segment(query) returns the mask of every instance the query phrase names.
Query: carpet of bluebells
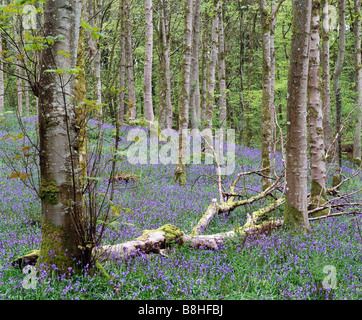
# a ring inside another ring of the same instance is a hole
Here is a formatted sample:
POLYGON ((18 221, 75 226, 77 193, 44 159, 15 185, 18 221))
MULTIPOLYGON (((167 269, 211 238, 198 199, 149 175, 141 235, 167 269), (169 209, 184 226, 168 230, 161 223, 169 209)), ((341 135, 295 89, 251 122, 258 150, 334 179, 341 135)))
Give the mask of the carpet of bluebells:
MULTIPOLYGON (((127 261, 116 261, 108 264, 104 267, 113 280, 86 271, 78 275, 70 268, 68 275, 44 270, 37 275, 35 288, 25 289, 23 283, 25 275, 21 269, 12 267, 10 263, 14 258, 40 247, 41 235, 40 221, 41 217, 40 202, 35 192, 25 186, 22 179, 9 178, 14 170, 9 165, 13 160, 16 165, 16 153, 24 144, 16 118, 9 116, 0 123, 0 299, 144 299, 174 300, 179 299, 302 299, 312 300, 321 299, 362 299, 362 223, 360 216, 343 216, 312 223, 312 233, 292 233, 281 229, 244 242, 237 239, 226 242, 220 250, 191 249, 187 247, 174 247, 165 256, 155 254, 138 256, 127 261), (322 284, 328 276, 324 266, 332 266, 336 273, 337 284, 335 288, 328 288, 322 284)), ((121 213, 118 227, 107 229, 102 244, 114 244, 127 241, 139 236, 144 229, 155 229, 167 223, 172 224, 189 233, 218 193, 214 182, 209 176, 215 176, 215 165, 188 165, 187 170, 187 186, 182 187, 173 182, 174 165, 132 165, 126 161, 118 161, 117 172, 139 174, 141 181, 116 184, 115 204, 130 209, 121 213)), ((217 215, 205 233, 211 234, 230 230, 245 223, 247 212, 251 212, 266 204, 267 199, 247 206, 238 208, 228 216, 217 215)), ((257 149, 236 146, 237 165, 234 174, 224 178, 224 185, 228 186, 238 172, 259 169, 261 152, 257 149)), ((241 191, 247 198, 261 191, 260 176, 249 175, 240 180, 241 191)), ((22 123, 31 137, 36 139, 36 118, 28 118, 22 123)), ((344 190, 355 190, 362 186, 362 174, 346 185, 344 190)), ((112 125, 103 125, 106 138, 111 142, 114 132, 112 125)), ((347 176, 353 172, 353 165, 343 161, 343 173, 347 176)), ((122 127, 121 147, 127 145, 127 127, 122 127)), ((104 154, 104 174, 110 171, 109 154, 104 154)), ((282 158, 276 154, 275 161, 278 172, 282 170, 282 158)), ((282 208, 273 214, 282 216, 282 208)), ((107 188, 105 183, 99 186, 100 190, 107 188)), ((355 195, 355 200, 362 198, 360 193, 355 195)), ((97 136, 89 135, 94 142, 97 136)), ((107 141, 103 148, 107 151, 107 141)))

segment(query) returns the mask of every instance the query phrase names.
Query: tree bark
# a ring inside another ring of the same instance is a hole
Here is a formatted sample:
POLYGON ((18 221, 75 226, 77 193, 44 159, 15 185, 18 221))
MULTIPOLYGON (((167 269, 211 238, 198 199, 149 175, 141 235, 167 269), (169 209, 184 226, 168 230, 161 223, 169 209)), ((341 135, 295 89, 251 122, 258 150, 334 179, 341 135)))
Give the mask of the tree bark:
POLYGON ((220 7, 219 14, 219 44, 218 48, 219 74, 218 72, 219 84, 220 95, 219 102, 219 108, 220 112, 219 117, 220 127, 226 130, 227 126, 227 116, 226 93, 226 57, 224 35, 224 29, 223 6, 220 7))
POLYGON ((329 47, 330 27, 329 22, 329 8, 330 0, 321 0, 322 14, 322 45, 321 54, 322 76, 322 97, 323 121, 324 143, 326 151, 330 149, 332 143, 333 137, 333 133, 331 123, 331 115, 330 92, 330 67, 329 62, 330 58, 329 47))
POLYGON ((152 73, 153 51, 153 13, 152 0, 145 0, 145 10, 146 32, 145 52, 144 73, 144 107, 145 117, 147 121, 154 121, 154 116, 152 98, 152 73))
MULTIPOLYGON (((15 58, 14 60, 16 65, 15 67, 16 81, 17 103, 17 112, 19 117, 22 117, 23 113, 22 98, 23 94, 22 85, 22 78, 21 80, 22 73, 22 69, 19 65, 22 63, 18 57, 22 53, 16 50, 15 54, 15 58)), ((14 40, 18 48, 22 48, 21 47, 19 36, 18 28, 19 22, 18 24, 18 19, 15 14, 13 17, 14 35, 14 40)))
POLYGON ((202 126, 203 128, 206 121, 207 99, 208 74, 208 49, 209 27, 209 18, 206 12, 204 12, 203 17, 204 17, 203 21, 202 44, 202 61, 201 68, 202 72, 201 77, 202 82, 201 89, 201 114, 202 126))
POLYGON ((309 46, 310 32, 311 10, 312 0, 304 0, 302 1, 294 1, 293 6, 293 34, 291 46, 290 65, 288 79, 287 118, 287 139, 286 154, 287 158, 286 171, 286 201, 284 215, 284 223, 288 226, 293 227, 304 224, 305 229, 309 229, 309 225, 307 209, 307 109, 306 111, 307 97, 308 67, 309 63, 309 46))
POLYGON ((136 120, 137 115, 136 93, 135 88, 134 69, 133 58, 132 37, 130 15, 130 7, 129 0, 125 0, 125 21, 126 35, 125 39, 126 61, 127 87, 128 97, 128 114, 129 116, 127 120, 136 120))
POLYGON ((199 128, 200 122, 200 97, 199 74, 199 46, 200 24, 200 16, 201 0, 193 0, 193 21, 192 52, 191 72, 190 89, 190 102, 191 128, 194 129, 199 128))
POLYGON ((218 35, 218 12, 220 9, 220 5, 219 0, 213 0, 213 9, 214 11, 212 21, 212 45, 208 73, 208 86, 206 102, 206 128, 212 129, 213 112, 214 104, 215 77, 216 65, 217 61, 218 49, 218 44, 219 40, 218 35))
POLYGON ((263 62, 262 66, 263 72, 262 86, 263 90, 261 112, 261 150, 262 156, 261 165, 263 169, 266 169, 262 178, 262 186, 263 190, 267 189, 270 185, 270 179, 267 177, 270 176, 271 170, 270 168, 271 164, 270 158, 271 154, 271 145, 272 141, 271 128, 271 124, 272 120, 271 115, 271 66, 270 33, 270 17, 267 8, 266 0, 260 0, 261 23, 262 35, 262 40, 263 62))
POLYGON ((355 123, 354 144, 354 153, 353 155, 354 161, 357 165, 361 165, 361 142, 362 120, 362 73, 361 50, 361 0, 354 0, 355 14, 355 23, 354 27, 355 37, 355 51, 356 67, 355 76, 357 99, 356 103, 357 113, 357 118, 355 123))
POLYGON ((335 166, 335 171, 333 176, 332 185, 335 186, 339 184, 341 180, 342 166, 341 167, 342 153, 342 132, 340 131, 342 122, 342 101, 340 83, 340 76, 342 72, 343 65, 345 52, 345 0, 338 0, 339 18, 339 44, 338 55, 333 76, 334 87, 336 106, 335 116, 336 118, 336 136, 338 133, 338 137, 336 141, 335 153, 336 157, 335 166))
MULTIPOLYGON (((312 7, 311 30, 310 46, 309 69, 308 94, 308 105, 309 109, 308 113, 309 123, 309 136, 310 158, 311 192, 311 198, 310 203, 312 208, 318 207, 327 201, 326 188, 326 167, 324 153, 323 117, 323 113, 321 101, 321 88, 320 65, 319 42, 320 38, 319 34, 320 28, 319 22, 320 0, 313 0, 312 7)), ((324 215, 326 212, 319 212, 320 215, 324 215)))
MULTIPOLYGON (((4 113, 4 79, 3 64, 2 59, 0 59, 0 115, 4 113)), ((0 53, 3 49, 2 48, 2 38, 0 38, 0 53)), ((1 4, 2 2, 2 1, 0 2, 1 4)))
POLYGON ((126 70, 126 36, 125 13, 125 0, 124 0, 120 2, 121 25, 120 44, 121 48, 120 65, 120 100, 118 120, 122 123, 123 123, 125 114, 125 102, 126 70))
POLYGON ((186 185, 186 163, 187 141, 188 138, 186 134, 187 132, 189 116, 189 102, 190 80, 191 62, 192 40, 192 0, 186 0, 184 8, 185 13, 184 36, 183 61, 180 88, 181 86, 181 91, 179 99, 179 136, 178 134, 179 149, 178 162, 175 168, 175 181, 179 182, 180 185, 186 185))
POLYGON ((68 267, 74 267, 75 263, 72 258, 79 258, 79 235, 77 231, 77 224, 82 213, 80 178, 76 173, 79 169, 78 141, 77 137, 79 133, 76 119, 75 104, 74 79, 66 72, 59 74, 45 70, 67 69, 75 68, 77 61, 77 56, 81 11, 81 0, 48 0, 44 6, 44 36, 63 36, 63 40, 58 40, 51 46, 42 52, 41 61, 39 108, 40 162, 41 181, 39 193, 42 201, 42 235, 40 257, 39 263, 53 263, 62 271, 66 271, 68 267), (70 57, 65 57, 57 53, 63 49, 70 57))

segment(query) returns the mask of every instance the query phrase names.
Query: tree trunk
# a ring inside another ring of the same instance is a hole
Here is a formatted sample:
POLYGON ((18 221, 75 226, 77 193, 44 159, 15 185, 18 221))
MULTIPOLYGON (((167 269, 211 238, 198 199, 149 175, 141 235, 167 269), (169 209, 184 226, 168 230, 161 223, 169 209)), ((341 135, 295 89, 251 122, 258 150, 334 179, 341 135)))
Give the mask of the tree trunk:
MULTIPOLYGON (((22 54, 16 50, 15 55, 15 59, 14 59, 16 66, 15 65, 16 83, 17 103, 17 107, 18 117, 22 117, 23 113, 22 104, 22 78, 21 80, 22 72, 22 68, 18 65, 22 64, 18 56, 22 54)), ((13 18, 14 34, 14 40, 19 49, 21 47, 18 30, 18 19, 14 14, 13 18)))
POLYGON ((127 81, 128 101, 128 114, 129 116, 127 120, 132 120, 136 119, 137 115, 136 93, 135 88, 134 70, 133 59, 132 36, 131 28, 130 13, 130 7, 129 0, 125 0, 125 20, 126 36, 125 40, 126 60, 127 81))
POLYGON ((262 179, 262 186, 263 190, 267 189, 270 185, 270 179, 267 178, 270 176, 271 171, 270 167, 271 163, 270 159, 272 138, 271 133, 271 114, 270 110, 271 102, 271 73, 270 28, 270 17, 267 9, 266 0, 260 0, 261 23, 262 37, 263 65, 262 63, 263 75, 262 84, 263 90, 261 112, 261 146, 262 168, 265 169, 262 179))
POLYGON ((357 165, 361 165, 361 142, 362 120, 362 73, 361 50, 361 0, 354 0, 355 12, 355 23, 354 27, 355 35, 355 49, 356 67, 355 76, 357 99, 356 104, 357 110, 357 118, 355 123, 354 146, 354 153, 353 155, 354 161, 357 165))
POLYGON ((226 59, 224 35, 224 25, 223 10, 221 5, 219 12, 219 44, 218 48, 219 52, 218 51, 219 61, 219 75, 218 73, 219 80, 219 87, 220 93, 219 104, 219 108, 220 112, 219 117, 220 127, 226 130, 227 126, 227 116, 226 93, 226 59))
POLYGON ((77 137, 79 133, 76 119, 75 106, 75 99, 68 99, 75 96, 73 77, 66 72, 60 74, 45 71, 50 70, 75 68, 77 61, 77 54, 81 13, 81 0, 49 0, 44 5, 44 36, 56 36, 61 35, 65 39, 56 41, 53 45, 42 52, 41 62, 39 106, 40 163, 41 181, 39 193, 42 201, 42 234, 40 258, 38 263, 46 263, 55 264, 60 271, 67 271, 68 267, 74 267, 79 257, 79 237, 77 224, 82 213, 80 180, 76 173, 79 169, 78 141, 77 137), (57 52, 65 50, 70 57, 65 58, 57 52))
POLYGON ((322 83, 323 123, 324 139, 325 151, 329 150, 331 146, 333 138, 333 133, 331 123, 331 115, 330 92, 330 67, 329 62, 330 58, 329 49, 329 36, 330 32, 329 17, 329 4, 330 0, 321 0, 322 14, 322 45, 321 54, 322 76, 322 83))
POLYGON ((309 225, 307 209, 307 112, 306 108, 307 100, 307 92, 309 53, 310 26, 311 16, 311 0, 306 0, 302 1, 294 1, 293 6, 293 34, 291 46, 290 65, 289 69, 288 82, 287 117, 287 140, 286 153, 287 157, 286 172, 286 201, 284 215, 284 224, 291 227, 304 224, 305 229, 309 229, 309 225))
POLYGON ((122 124, 124 120, 125 110, 125 89, 126 81, 125 83, 126 75, 126 51, 125 47, 126 37, 125 14, 125 0, 124 0, 120 2, 121 26, 120 43, 121 49, 120 47, 121 52, 120 61, 120 99, 118 119, 122 124))
POLYGON ((191 128, 194 129, 199 128, 200 122, 200 97, 199 74, 199 44, 200 24, 200 20, 201 0, 193 0, 193 22, 192 51, 191 74, 190 87, 190 102, 191 128))
MULTIPOLYGON (((320 38, 319 33, 320 27, 319 22, 320 0, 313 0, 312 7, 311 29, 310 46, 309 69, 308 96, 308 103, 309 109, 308 113, 309 123, 309 136, 310 158, 311 192, 311 198, 310 203, 312 209, 324 204, 327 200, 326 189, 326 167, 324 153, 323 119, 323 113, 321 101, 321 90, 320 65, 319 42, 320 38)), ((327 212, 320 211, 317 215, 323 215, 327 212)))
POLYGON ((250 26, 249 35, 249 53, 248 74, 247 85, 248 99, 246 105, 246 114, 247 114, 245 118, 245 140, 246 146, 250 147, 251 145, 251 137, 252 137, 250 120, 251 118, 251 102, 250 98, 251 82, 254 58, 254 44, 255 28, 256 24, 257 12, 255 12, 253 18, 253 22, 250 26))
POLYGON ((145 0, 145 10, 146 32, 145 52, 144 73, 144 105, 145 117, 147 121, 154 121, 154 116, 152 100, 152 73, 153 51, 153 13, 152 0, 145 0))
POLYGON ((167 45, 166 32, 165 23, 166 25, 165 9, 167 2, 163 0, 159 0, 160 5, 159 10, 160 14, 159 29, 158 35, 159 45, 159 122, 162 127, 166 127, 167 107, 167 89, 166 68, 166 57, 165 52, 167 45))
POLYGON ((213 112, 214 102, 215 78, 215 73, 217 60, 218 50, 218 41, 219 43, 218 34, 218 12, 220 9, 220 5, 219 0, 214 0, 213 5, 214 12, 212 20, 212 43, 211 54, 209 63, 208 78, 208 86, 206 104, 206 128, 212 129, 213 112))
POLYGON ((204 19, 203 21, 202 44, 202 61, 201 68, 202 72, 201 77, 202 82, 201 89, 201 111, 202 129, 204 126, 204 124, 206 120, 207 100, 208 73, 208 52, 209 24, 209 20, 208 15, 205 11, 203 15, 204 19))
MULTIPOLYGON (((2 115, 3 114, 5 110, 4 109, 4 80, 3 63, 1 58, 0 61, 0 115, 2 115)), ((0 38, 0 53, 3 49, 2 48, 2 38, 0 38)))
POLYGON ((338 134, 338 137, 336 141, 335 153, 336 157, 335 166, 335 171, 333 176, 332 185, 335 186, 339 184, 341 180, 342 166, 341 168, 342 148, 342 132, 339 130, 341 129, 342 117, 341 113, 342 111, 342 101, 340 83, 340 76, 342 71, 344 59, 345 51, 345 0, 339 0, 338 4, 339 12, 339 47, 337 60, 333 76, 334 87, 336 106, 336 134, 338 134))
POLYGON ((275 5, 275 1, 273 0, 271 3, 271 16, 274 17, 271 22, 270 25, 270 57, 271 61, 270 68, 270 74, 271 78, 270 83, 270 103, 271 123, 271 136, 272 141, 274 140, 275 122, 276 111, 275 104, 275 70, 276 66, 275 45, 275 30, 276 22, 275 5))
POLYGON ((186 0, 184 8, 185 12, 184 37, 184 46, 183 50, 184 56, 182 68, 181 82, 180 86, 181 90, 179 101, 179 149, 178 162, 175 168, 175 181, 179 182, 180 185, 186 185, 186 163, 187 141, 188 138, 186 134, 187 132, 189 116, 189 100, 190 80, 191 62, 192 40, 192 0, 186 0))

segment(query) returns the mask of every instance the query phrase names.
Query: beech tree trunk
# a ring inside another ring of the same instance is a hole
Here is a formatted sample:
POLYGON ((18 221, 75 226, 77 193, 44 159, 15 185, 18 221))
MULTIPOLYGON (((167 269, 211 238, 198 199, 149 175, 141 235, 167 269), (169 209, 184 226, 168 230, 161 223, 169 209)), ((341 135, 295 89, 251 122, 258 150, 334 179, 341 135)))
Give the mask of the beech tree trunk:
POLYGON ((59 74, 45 70, 67 69, 75 68, 77 61, 77 56, 81 10, 81 0, 49 0, 44 5, 44 36, 62 36, 64 40, 59 40, 42 52, 41 63, 39 105, 40 164, 41 180, 39 193, 42 201, 42 235, 40 257, 38 263, 54 263, 60 271, 67 271, 68 267, 74 267, 79 257, 79 237, 77 226, 82 208, 81 197, 82 191, 79 177, 77 173, 79 169, 78 140, 78 130, 75 108, 75 99, 68 99, 75 96, 74 87, 74 79, 66 72, 59 74), (65 50, 69 56, 65 58, 57 52, 65 50))
POLYGON ((202 61, 201 68, 202 72, 201 77, 202 81, 201 90, 201 114, 202 126, 203 128, 206 121, 207 99, 208 76, 208 49, 209 27, 209 18, 206 12, 204 12, 203 17, 204 17, 203 21, 202 38, 202 61))
POLYGON ((330 0, 321 0, 322 14, 322 45, 321 54, 322 76, 322 98, 323 120, 324 142, 326 151, 330 149, 332 143, 333 137, 333 132, 331 124, 331 115, 330 92, 330 67, 329 62, 330 58, 329 47, 330 43, 329 39, 330 35, 329 12, 329 8, 330 0))
POLYGON ((145 117, 147 121, 154 121, 154 116, 152 98, 152 73, 153 51, 153 13, 152 0, 145 0, 145 10, 146 32, 145 52, 144 73, 144 107, 145 117))
POLYGON ((184 35, 184 56, 182 68, 181 83, 180 85, 181 89, 179 100, 179 136, 178 140, 179 144, 178 154, 178 162, 175 168, 175 181, 179 182, 180 185, 186 185, 186 157, 187 141, 188 137, 184 134, 188 127, 189 113, 189 102, 190 80, 192 41, 192 0, 186 0, 184 7, 185 14, 184 35))
POLYGON ((340 131, 342 120, 342 114, 341 116, 342 108, 342 101, 340 83, 340 76, 342 71, 344 59, 345 51, 345 0, 338 0, 339 20, 339 44, 338 55, 333 76, 334 87, 336 106, 336 133, 338 136, 336 143, 335 152, 336 157, 335 162, 335 171, 333 176, 332 185, 335 186, 339 184, 341 180, 342 166, 341 168, 342 148, 342 132, 340 131))
POLYGON ((261 165, 263 169, 266 169, 262 178, 262 188, 264 190, 270 186, 270 179, 266 176, 270 176, 271 171, 270 167, 271 163, 270 159, 272 138, 271 125, 272 120, 271 115, 271 62, 270 39, 270 17, 268 13, 266 0, 260 0, 261 23, 262 35, 262 41, 263 61, 262 65, 263 73, 262 85, 263 89, 261 112, 261 150, 262 156, 261 165))
POLYGON ((125 0, 125 9, 124 7, 126 35, 125 39, 126 61, 127 86, 128 98, 128 117, 127 121, 130 120, 136 120, 137 115, 136 93, 135 88, 134 69, 133 58, 132 37, 130 15, 130 7, 129 0, 125 0))
POLYGON ((288 79, 287 120, 287 137, 286 154, 287 158, 286 171, 286 199, 284 215, 284 223, 288 226, 293 227, 304 224, 305 229, 309 229, 309 225, 307 209, 307 112, 306 108, 307 100, 307 91, 309 56, 310 25, 312 0, 293 1, 293 23, 292 30, 293 34, 291 46, 290 63, 288 79))
POLYGON ((218 35, 218 25, 219 21, 218 16, 219 18, 218 12, 220 9, 220 5, 219 0, 213 0, 213 8, 214 12, 212 20, 212 42, 208 73, 208 86, 206 102, 206 128, 212 129, 213 112, 214 102, 215 80, 215 75, 217 59, 218 51, 218 44, 219 40, 218 35))
MULTIPOLYGON (((3 63, 1 59, 0 58, 0 115, 4 113, 4 80, 3 63)), ((0 53, 3 49, 2 48, 2 38, 0 38, 0 53)), ((0 3, 2 3, 1 1, 0 3)))
MULTIPOLYGON (((22 68, 18 65, 21 64, 19 57, 18 56, 22 53, 17 51, 15 53, 15 59, 14 59, 16 66, 15 65, 16 83, 17 103, 17 107, 18 117, 22 117, 23 113, 22 100, 23 93, 22 86, 22 78, 21 80, 22 72, 22 68)), ((13 18, 14 34, 14 40, 19 48, 22 48, 21 47, 18 30, 19 22, 18 24, 18 19, 14 14, 13 18)))
POLYGON ((121 25, 120 44, 121 48, 120 65, 120 100, 118 120, 123 124, 125 112, 125 102, 126 70, 126 51, 125 47, 126 37, 125 14, 125 2, 124 0, 120 2, 121 25))
POLYGON ((218 48, 219 64, 219 75, 218 73, 220 94, 219 103, 219 108, 220 112, 219 117, 220 127, 226 130, 227 126, 227 115, 226 92, 226 59, 225 46, 224 25, 223 10, 221 5, 219 12, 219 44, 218 48))
MULTIPOLYGON (((308 105, 309 109, 308 113, 309 119, 309 136, 310 158, 311 192, 311 208, 313 209, 322 205, 327 201, 326 190, 326 167, 324 153, 323 117, 323 113, 321 99, 321 79, 319 69, 320 65, 319 42, 320 38, 319 33, 320 27, 319 23, 320 1, 318 0, 313 0, 312 7, 311 29, 310 46, 309 69, 308 96, 308 105)), ((326 212, 320 211, 317 215, 324 215, 326 212)))
POLYGON ((194 129, 199 128, 200 122, 200 97, 199 74, 199 46, 200 24, 200 20, 201 0, 193 0, 193 20, 192 27, 193 25, 192 46, 192 59, 191 63, 190 98, 190 112, 191 128, 194 129))
POLYGON ((354 26, 355 36, 355 51, 356 67, 355 76, 357 99, 356 103, 357 111, 357 118, 355 123, 354 144, 354 153, 353 155, 354 161, 357 165, 361 165, 361 143, 362 121, 362 73, 361 50, 361 0, 354 0, 355 14, 355 22, 354 26))
POLYGON ((270 87, 270 102, 271 124, 271 136, 272 141, 274 140, 275 122, 276 109, 275 106, 275 95, 274 91, 275 87, 275 71, 276 67, 275 44, 275 30, 276 22, 275 5, 275 1, 271 1, 271 16, 274 17, 270 23, 270 60, 271 58, 270 71, 271 80, 270 87))

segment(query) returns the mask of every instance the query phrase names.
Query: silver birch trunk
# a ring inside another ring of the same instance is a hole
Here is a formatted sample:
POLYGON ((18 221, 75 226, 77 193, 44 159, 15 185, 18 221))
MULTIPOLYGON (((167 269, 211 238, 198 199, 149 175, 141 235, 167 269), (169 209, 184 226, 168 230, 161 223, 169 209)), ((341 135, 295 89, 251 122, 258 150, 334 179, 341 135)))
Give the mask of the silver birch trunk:
POLYGON ((190 93, 191 129, 199 128, 200 122, 200 96, 199 73, 199 47, 200 25, 200 20, 201 0, 193 0, 193 21, 192 52, 191 76, 190 85, 191 86, 190 93))
MULTIPOLYGON (((313 0, 312 9, 310 46, 309 69, 308 96, 308 101, 309 137, 311 188, 311 210, 322 205, 327 201, 326 190, 326 167, 324 153, 323 117, 321 98, 320 56, 319 49, 320 34, 319 36, 320 26, 319 22, 320 2, 319 0, 313 0)), ((323 215, 326 213, 322 211, 317 214, 319 215, 323 215)))
POLYGON ((262 67, 263 71, 262 86, 263 90, 261 112, 261 150, 262 154, 261 156, 262 168, 265 169, 262 179, 262 186, 263 190, 267 189, 270 185, 270 179, 267 179, 271 172, 270 167, 271 163, 270 159, 271 151, 271 142, 272 138, 271 131, 271 122, 272 122, 270 109, 271 103, 271 66, 270 43, 270 17, 267 8, 266 0, 260 0, 261 23, 262 35, 262 40, 263 62, 262 67))
POLYGON ((307 100, 307 90, 309 58, 310 25, 312 0, 305 0, 303 1, 294 1, 293 6, 293 36, 291 46, 290 63, 288 79, 287 120, 287 137, 286 154, 287 158, 286 171, 286 199, 284 215, 284 224, 293 228, 304 223, 304 228, 309 229, 309 225, 307 209, 307 112, 306 108, 307 100))
POLYGON ((179 147, 178 162, 175 168, 175 180, 181 185, 186 185, 186 169, 187 135, 183 135, 187 132, 189 116, 189 103, 190 81, 191 62, 192 40, 192 0, 186 0, 184 7, 185 14, 184 33, 183 63, 182 68, 181 83, 180 85, 181 89, 179 107, 179 147))
POLYGON ((145 0, 145 10, 146 32, 145 52, 144 71, 144 107, 145 117, 147 121, 154 121, 154 116, 152 98, 152 72, 153 50, 153 13, 152 0, 145 0))
POLYGON ((342 133, 340 130, 342 122, 341 115, 342 105, 342 101, 340 83, 340 78, 342 71, 345 53, 345 0, 338 0, 339 18, 339 44, 338 55, 333 76, 333 80, 335 96, 336 106, 336 111, 335 115, 336 119, 336 136, 338 133, 338 137, 336 141, 335 153, 336 157, 335 166, 335 171, 333 176, 332 185, 335 186, 339 184, 341 180, 342 169, 341 165, 342 149, 342 133))
POLYGON ((322 12, 322 45, 321 54, 322 76, 322 96, 323 120, 324 142, 326 151, 330 149, 332 143, 333 137, 333 133, 331 123, 331 118, 330 87, 330 67, 329 63, 330 57, 329 49, 330 43, 329 39, 330 37, 329 10, 329 6, 330 0, 321 0, 322 12))
POLYGON ((77 137, 79 129, 77 125, 75 106, 74 78, 66 72, 59 74, 44 71, 49 70, 76 68, 77 60, 77 55, 81 13, 81 0, 49 0, 44 5, 44 36, 62 36, 64 40, 59 40, 42 52, 41 63, 39 105, 40 164, 41 180, 39 193, 42 201, 42 224, 41 257, 39 263, 54 263, 60 271, 66 271, 68 267, 76 265, 72 258, 79 258, 79 236, 77 226, 82 209, 80 180, 76 173, 79 168, 78 141, 77 137), (70 57, 64 57, 57 53, 62 50, 68 53, 70 57), (57 256, 50 257, 51 251, 57 256))
POLYGON ((357 99, 356 103, 357 113, 357 118, 355 123, 354 144, 354 153, 353 155, 354 161, 357 165, 361 165, 361 143, 362 121, 362 73, 361 50, 361 0, 354 0, 355 13, 355 24, 354 28, 355 34, 355 51, 356 67, 355 76, 357 99))

